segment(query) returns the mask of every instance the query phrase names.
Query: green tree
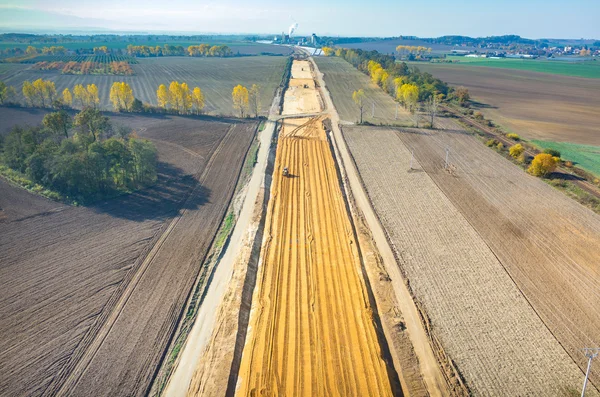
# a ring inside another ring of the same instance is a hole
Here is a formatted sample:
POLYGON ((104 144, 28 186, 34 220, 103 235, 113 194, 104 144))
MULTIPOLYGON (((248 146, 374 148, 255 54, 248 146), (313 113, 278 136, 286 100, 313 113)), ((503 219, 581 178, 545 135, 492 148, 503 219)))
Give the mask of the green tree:
POLYGON ((46 114, 43 119, 43 125, 48 128, 51 129, 54 133, 59 134, 61 133, 64 134, 65 138, 68 138, 68 132, 72 125, 72 119, 66 111, 62 110, 60 111, 46 114))

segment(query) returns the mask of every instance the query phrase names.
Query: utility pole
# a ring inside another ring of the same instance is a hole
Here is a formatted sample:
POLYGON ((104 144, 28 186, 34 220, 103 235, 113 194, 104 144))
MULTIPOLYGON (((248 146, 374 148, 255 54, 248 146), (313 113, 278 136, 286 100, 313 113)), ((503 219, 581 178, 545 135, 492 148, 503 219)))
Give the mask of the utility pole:
POLYGON ((375 104, 373 101, 372 106, 372 118, 376 117, 375 116, 375 104))
POLYGON ((584 353, 587 358, 588 356, 588 363, 586 372, 582 389, 581 397, 585 397, 585 392, 587 385, 588 380, 592 362, 593 358, 597 357, 598 356, 600 352, 600 348, 584 348, 584 353))
POLYGON ((410 168, 411 171, 413 168, 414 151, 415 150, 411 150, 410 168))
POLYGON ((395 114, 395 120, 399 119, 398 118, 398 103, 396 103, 395 114))

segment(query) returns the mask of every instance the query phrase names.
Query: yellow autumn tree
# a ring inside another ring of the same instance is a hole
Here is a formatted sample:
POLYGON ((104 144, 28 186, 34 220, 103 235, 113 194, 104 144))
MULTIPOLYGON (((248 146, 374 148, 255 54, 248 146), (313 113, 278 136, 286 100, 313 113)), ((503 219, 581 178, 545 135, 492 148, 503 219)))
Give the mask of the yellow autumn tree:
POLYGON ((56 98, 56 90, 54 82, 49 80, 37 79, 32 83, 29 81, 24 81, 22 91, 23 95, 30 106, 50 107, 56 98))
POLYGON ((79 102, 81 108, 85 107, 87 103, 87 92, 85 88, 82 84, 78 84, 74 86, 73 90, 74 100, 79 102))
POLYGON ((241 85, 236 85, 232 92, 233 108, 239 111, 242 118, 246 115, 248 109, 249 103, 249 93, 247 88, 241 85))
POLYGON ((157 96, 158 106, 167 109, 171 102, 169 92, 164 84, 161 84, 158 89, 157 92, 157 96))
POLYGON ((205 106, 205 101, 204 96, 200 88, 196 86, 193 90, 192 95, 192 102, 197 114, 200 114, 205 106))
POLYGON ((515 144, 509 148, 509 154, 514 158, 518 158, 524 152, 525 148, 520 144, 515 144))
POLYGON ((181 108, 180 113, 185 114, 189 113, 192 108, 193 104, 192 95, 187 83, 182 83, 180 86, 180 93, 182 100, 181 99, 182 106, 182 110, 181 108))
POLYGON ((329 47, 322 47, 322 51, 325 57, 326 56, 330 56, 334 54, 335 52, 335 50, 333 48, 329 47))
POLYGON ((552 173, 556 168, 560 160, 559 158, 547 153, 540 153, 534 157, 528 171, 532 175, 540 177, 545 177, 552 173))
POLYGON ((33 106, 35 106, 37 102, 36 93, 35 89, 30 81, 23 81, 22 92, 28 105, 33 106))
POLYGON ((171 102, 171 107, 175 109, 179 113, 183 106, 183 99, 181 93, 181 86, 177 81, 173 81, 170 83, 169 90, 169 95, 171 102))
POLYGON ((133 92, 131 88, 127 83, 123 82, 116 82, 111 86, 110 93, 110 100, 112 103, 115 110, 119 111, 123 110, 130 111, 135 98, 134 97, 133 92))
POLYGON ((69 107, 71 107, 72 106, 73 98, 69 88, 65 88, 62 93, 62 100, 65 105, 69 107))
POLYGON ((255 117, 258 117, 261 109, 260 94, 260 88, 257 84, 253 84, 250 89, 249 92, 249 107, 250 111, 252 111, 255 117))
POLYGON ((87 97, 87 106, 93 107, 96 108, 100 101, 99 102, 98 90, 97 86, 95 84, 91 84, 86 87, 87 94, 86 99, 87 97))

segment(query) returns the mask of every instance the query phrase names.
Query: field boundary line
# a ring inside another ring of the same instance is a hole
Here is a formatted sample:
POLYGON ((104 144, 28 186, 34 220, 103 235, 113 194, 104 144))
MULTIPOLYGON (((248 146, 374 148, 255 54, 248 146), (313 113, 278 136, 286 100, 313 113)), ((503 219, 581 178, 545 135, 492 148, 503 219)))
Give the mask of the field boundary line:
MULTIPOLYGON (((72 365, 71 370, 62 384, 54 386, 50 385, 44 394, 59 395, 68 395, 78 382, 99 350, 103 342, 112 329, 139 282, 166 240, 179 221, 188 212, 187 208, 183 208, 180 213, 175 216, 150 249, 148 253, 134 272, 121 293, 118 296, 117 301, 107 314, 106 319, 102 321, 96 332, 91 335, 92 339, 81 353, 79 359, 72 365)), ((216 149, 212 154, 198 179, 196 184, 191 192, 181 204, 179 208, 184 207, 187 202, 196 194, 201 186, 214 162, 215 157, 222 149, 227 139, 233 130, 234 124, 229 127, 229 128, 216 149)))

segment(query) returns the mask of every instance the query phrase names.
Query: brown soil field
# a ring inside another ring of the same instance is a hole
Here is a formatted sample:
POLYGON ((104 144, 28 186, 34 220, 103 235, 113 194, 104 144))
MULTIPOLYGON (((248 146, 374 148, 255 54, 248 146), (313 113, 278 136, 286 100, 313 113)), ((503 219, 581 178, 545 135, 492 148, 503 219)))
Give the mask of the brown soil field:
POLYGON ((247 149, 254 135, 255 123, 240 121, 223 122, 176 117, 151 117, 124 115, 116 118, 137 128, 140 136, 153 140, 159 151, 159 180, 154 187, 88 207, 70 207, 48 201, 0 181, 0 205, 5 216, 0 221, 0 334, 0 395, 145 395, 184 306, 201 264, 230 200, 247 149))
MULTIPOLYGON (((344 133, 369 195, 394 248, 400 265, 418 302, 423 306, 432 324, 432 329, 461 373, 474 395, 565 395, 579 388, 584 374, 572 359, 581 365, 584 359, 581 348, 597 340, 599 273, 596 265, 600 234, 599 217, 489 150, 470 135, 459 131, 429 132, 422 130, 403 132, 377 127, 343 127, 344 133), (447 146, 451 147, 451 162, 456 172, 452 176, 443 169, 444 153, 447 146), (412 149, 414 152, 413 171, 409 170, 412 149)), ((591 387, 589 395, 598 395, 591 387)))
POLYGON ((354 91, 362 88, 365 93, 365 106, 363 110, 363 120, 372 124, 411 126, 415 125, 412 117, 402 106, 398 106, 398 118, 395 117, 397 104, 392 98, 366 76, 343 59, 334 57, 321 57, 314 57, 320 71, 324 76, 325 83, 333 98, 334 103, 343 124, 356 123, 360 120, 360 112, 352 97, 354 91), (372 106, 375 102, 375 117, 372 117, 372 106))
POLYGON ((472 66, 441 64, 417 64, 418 68, 429 73, 454 86, 464 86, 468 88, 474 100, 481 104, 474 109, 481 111, 485 116, 511 131, 519 134, 528 139, 537 139, 595 145, 600 145, 600 126, 598 122, 598 109, 600 105, 600 84, 599 80, 524 71, 472 66))
POLYGON ((320 118, 285 120, 278 144, 271 195, 267 215, 264 240, 248 335, 243 353, 238 382, 237 395, 263 394, 268 395, 390 395, 394 392, 391 371, 384 361, 364 279, 355 238, 339 184, 336 167, 320 118), (289 167, 290 177, 282 176, 283 166, 289 167))

